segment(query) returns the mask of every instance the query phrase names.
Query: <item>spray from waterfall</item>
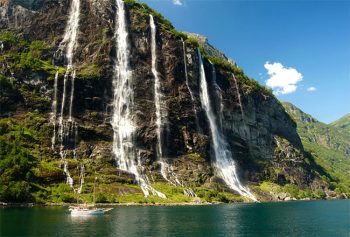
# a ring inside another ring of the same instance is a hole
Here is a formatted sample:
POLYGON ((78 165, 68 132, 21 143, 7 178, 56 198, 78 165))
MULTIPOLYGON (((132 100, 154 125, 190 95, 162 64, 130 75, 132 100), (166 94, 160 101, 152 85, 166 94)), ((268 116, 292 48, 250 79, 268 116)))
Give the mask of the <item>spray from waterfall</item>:
POLYGON ((233 160, 232 154, 230 150, 226 140, 224 136, 220 131, 217 125, 215 117, 214 112, 211 105, 208 87, 203 63, 201 55, 199 49, 198 51, 200 67, 200 98, 204 109, 208 118, 215 158, 213 162, 214 170, 218 176, 222 178, 230 188, 236 191, 241 195, 249 198, 254 201, 257 201, 248 188, 244 187, 239 180, 236 170, 236 166, 233 160))
POLYGON ((129 55, 128 34, 127 30, 124 3, 122 0, 116 0, 117 8, 115 23, 115 32, 114 36, 117 47, 116 48, 116 58, 114 68, 113 85, 114 91, 113 106, 114 104, 112 119, 111 123, 113 128, 113 152, 116 162, 120 169, 127 171, 135 175, 135 179, 140 186, 145 196, 147 196, 151 193, 160 197, 165 198, 167 197, 165 195, 157 191, 149 185, 148 180, 145 174, 141 174, 143 168, 139 159, 138 151, 135 147, 134 139, 135 129, 132 112, 134 101, 132 72, 129 65, 129 55))

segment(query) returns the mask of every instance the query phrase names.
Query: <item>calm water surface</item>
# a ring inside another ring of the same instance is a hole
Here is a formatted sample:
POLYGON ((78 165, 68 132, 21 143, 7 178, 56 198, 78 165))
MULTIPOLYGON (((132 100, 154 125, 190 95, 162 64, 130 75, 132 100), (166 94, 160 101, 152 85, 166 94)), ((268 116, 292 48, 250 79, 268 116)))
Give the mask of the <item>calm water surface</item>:
POLYGON ((0 208, 0 236, 33 236, 37 237, 42 236, 123 236, 127 237, 138 236, 251 236, 263 237, 268 236, 284 237, 289 236, 304 237, 335 237, 339 236, 350 237, 350 200, 342 200, 338 201, 311 201, 299 202, 225 205, 160 207, 116 207, 108 214, 102 216, 80 217, 70 217, 67 208, 58 207, 18 208, 0 208))

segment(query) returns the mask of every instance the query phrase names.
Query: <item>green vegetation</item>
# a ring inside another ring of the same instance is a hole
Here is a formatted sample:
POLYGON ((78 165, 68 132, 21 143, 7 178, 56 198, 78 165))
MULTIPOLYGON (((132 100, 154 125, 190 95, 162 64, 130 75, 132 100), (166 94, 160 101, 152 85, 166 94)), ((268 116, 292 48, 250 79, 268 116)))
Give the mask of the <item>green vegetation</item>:
POLYGON ((196 153, 189 153, 188 155, 188 159, 189 158, 196 161, 205 161, 205 157, 204 159, 200 154, 196 153))
POLYGON ((330 125, 350 134, 350 113, 337 120, 331 123, 330 125))
POLYGON ((15 123, 11 120, 4 119, 0 121, 0 201, 12 201, 21 202, 31 200, 30 193, 32 188, 31 183, 34 179, 32 168, 36 166, 37 160, 33 153, 28 148, 28 141, 32 141, 34 138, 32 132, 15 123))
POLYGON ((174 36, 176 38, 185 40, 187 39, 187 35, 181 32, 178 32, 174 27, 171 22, 167 19, 161 14, 148 6, 147 4, 139 2, 140 1, 134 0, 126 0, 124 1, 127 7, 133 11, 134 11, 140 15, 142 19, 143 22, 145 20, 143 19, 148 19, 150 14, 154 17, 155 21, 160 24, 160 28, 174 36))
POLYGON ((186 44, 189 45, 190 45, 195 48, 199 48, 200 46, 199 42, 195 39, 193 38, 188 37, 185 41, 186 44))
POLYGON ((35 113, 28 113, 20 123, 12 118, 8 118, 0 119, 0 201, 10 201, 14 202, 35 201, 35 197, 31 195, 40 189, 40 186, 36 185, 38 178, 35 174, 35 169, 37 169, 40 160, 40 156, 45 154, 43 150, 40 148, 39 144, 45 145, 47 129, 45 124, 46 120, 41 114, 35 113))
POLYGON ((15 87, 13 79, 12 81, 8 78, 0 74, 0 88, 3 90, 2 93, 6 92, 10 92, 15 90, 15 87))
POLYGON ((11 68, 17 72, 41 72, 46 74, 48 79, 50 78, 56 73, 57 69, 62 76, 65 70, 63 67, 57 67, 52 65, 52 58, 46 55, 53 55, 50 53, 51 49, 50 47, 46 42, 40 41, 33 41, 31 42, 21 39, 12 33, 10 32, 5 32, 0 34, 0 41, 11 45, 10 49, 0 56, 0 62, 5 63, 11 68))
POLYGON ((271 90, 265 87, 260 85, 256 80, 250 78, 246 75, 244 74, 243 70, 235 65, 232 64, 228 61, 220 57, 216 57, 208 55, 206 52, 205 53, 202 47, 201 49, 202 57, 212 62, 215 66, 232 73, 234 74, 237 80, 243 82, 244 87, 248 90, 246 91, 255 92, 263 92, 268 94, 272 94, 271 90))
POLYGON ((216 190, 203 188, 196 188, 195 191, 198 197, 202 199, 201 200, 205 202, 209 202, 213 203, 218 202, 228 203, 241 202, 248 201, 244 197, 227 192, 221 192, 216 190))
POLYGON ((97 79, 101 77, 101 69, 98 65, 94 64, 89 64, 85 65, 81 66, 83 67, 78 68, 77 73, 77 77, 81 79, 90 79, 97 78, 97 79))
MULTIPOLYGON (((297 125, 297 131, 300 136, 306 151, 310 153, 315 160, 315 162, 334 178, 338 180, 331 186, 338 191, 343 190, 345 194, 350 194, 350 182, 349 178, 350 162, 350 134, 334 125, 328 125, 320 122, 311 116, 305 113, 290 103, 283 102, 282 103, 286 110, 297 125)), ((324 180, 329 182, 332 180, 324 180)))
POLYGON ((275 183, 269 182, 263 182, 257 188, 264 192, 269 194, 275 197, 284 198, 288 197, 298 199, 312 198, 313 199, 322 199, 326 198, 326 196, 325 192, 321 189, 312 190, 309 188, 301 189, 295 185, 291 184, 288 184, 284 186, 279 185, 275 183))

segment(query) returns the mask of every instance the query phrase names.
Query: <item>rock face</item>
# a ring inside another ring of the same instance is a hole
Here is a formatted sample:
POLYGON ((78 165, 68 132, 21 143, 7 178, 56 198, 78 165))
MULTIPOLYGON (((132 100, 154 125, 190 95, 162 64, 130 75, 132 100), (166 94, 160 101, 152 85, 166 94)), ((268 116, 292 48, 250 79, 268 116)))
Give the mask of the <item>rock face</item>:
MULTIPOLYGON (((133 120, 136 127, 136 134, 134 144, 140 152, 140 163, 153 180, 164 181, 160 174, 156 149, 157 144, 155 104, 154 99, 154 79, 151 68, 151 34, 148 15, 153 13, 157 29, 156 44, 158 59, 157 64, 167 116, 164 125, 163 144, 164 156, 172 168, 169 172, 182 183, 196 187, 208 185, 221 181, 213 177, 213 171, 210 166, 213 155, 209 125, 199 98, 199 57, 196 44, 185 41, 185 55, 183 49, 182 34, 177 33, 167 21, 146 6, 126 0, 128 40, 130 45, 130 65, 134 82, 133 88, 134 94, 133 120), (186 67, 189 81, 186 82, 186 67)), ((267 90, 245 76, 242 71, 230 62, 219 63, 214 61, 215 73, 209 60, 204 59, 205 70, 211 95, 211 102, 217 116, 221 110, 223 115, 218 121, 231 149, 234 159, 238 165, 240 178, 246 183, 257 184, 267 180, 283 184, 290 183, 302 188, 319 182, 319 176, 309 165, 296 129, 296 124, 289 116, 276 98, 267 90), (277 175, 274 168, 282 171, 277 175)), ((40 135, 40 146, 37 153, 46 161, 51 162, 59 158, 51 149, 50 139, 53 129, 50 120, 53 94, 54 74, 59 70, 58 87, 58 95, 63 94, 64 57, 54 56, 63 37, 71 0, 33 0, 29 1, 7 0, 0 3, 2 17, 0 22, 1 38, 1 71, 2 83, 7 83, 3 90, 0 98, 2 119, 11 118, 19 122, 28 117, 29 112, 39 114, 43 119, 41 129, 45 127, 45 133, 40 135)), ((92 174, 92 169, 99 169, 107 174, 116 175, 111 167, 107 169, 105 164, 113 165, 112 143, 113 133, 111 122, 113 107, 113 68, 115 57, 114 29, 116 9, 115 0, 87 0, 81 2, 81 11, 78 35, 78 44, 74 56, 74 65, 76 69, 75 89, 72 114, 79 127, 76 146, 78 160, 86 161, 87 175, 92 174)), ((76 162, 72 162, 70 169, 74 180, 78 178, 75 172, 76 162)), ((120 180, 129 180, 130 176, 119 172, 120 180)), ((73 154, 68 153, 68 158, 73 159, 73 154)))
MULTIPOLYGON (((348 171, 350 168, 350 133, 340 126, 337 126, 337 122, 330 124, 325 124, 317 120, 310 115, 307 114, 292 104, 284 102, 283 105, 287 111, 297 124, 297 130, 302 140, 303 145, 308 152, 312 153, 315 158, 315 161, 322 165, 324 169, 338 179, 338 185, 349 186, 349 178, 348 171)), ((341 124, 346 124, 346 116, 345 116, 339 120, 341 124)))

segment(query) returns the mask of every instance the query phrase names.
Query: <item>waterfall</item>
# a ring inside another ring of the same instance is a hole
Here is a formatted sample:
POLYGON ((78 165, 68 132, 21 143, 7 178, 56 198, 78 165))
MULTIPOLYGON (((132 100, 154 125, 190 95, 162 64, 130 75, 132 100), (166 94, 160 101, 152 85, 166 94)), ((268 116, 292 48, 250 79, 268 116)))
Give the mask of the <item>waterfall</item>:
POLYGON ((154 96, 156 111, 156 115, 157 137, 157 154, 161 168, 161 173, 164 179, 170 182, 167 176, 166 168, 167 164, 163 159, 162 134, 164 122, 164 118, 166 117, 166 112, 163 105, 163 95, 161 91, 161 86, 156 64, 157 60, 156 45, 156 28, 153 17, 154 16, 150 15, 151 40, 152 67, 152 72, 155 80, 154 85, 154 96))
POLYGON ((159 159, 162 161, 163 156, 162 141, 162 129, 164 122, 165 121, 163 121, 166 116, 166 112, 163 107, 163 95, 161 91, 161 86, 156 64, 157 63, 156 42, 156 28, 153 17, 154 16, 150 15, 151 38, 151 43, 152 65, 152 71, 154 78, 155 82, 154 83, 154 92, 156 112, 157 137, 158 139, 157 151, 159 159))
POLYGON ((85 166, 83 165, 81 165, 80 170, 80 178, 79 176, 80 183, 78 188, 76 192, 79 194, 81 194, 81 193, 83 186, 84 182, 85 170, 85 166))
POLYGON ((77 157, 77 148, 78 132, 78 124, 77 122, 73 122, 72 129, 72 133, 74 136, 74 144, 73 153, 73 157, 76 161, 77 157))
MULTIPOLYGON (((69 11, 68 19, 63 38, 56 53, 60 55, 63 53, 66 61, 66 71, 63 80, 63 90, 61 102, 60 115, 58 119, 58 138, 60 143, 59 152, 63 165, 63 170, 66 177, 66 181, 74 190, 73 180, 68 169, 68 162, 66 158, 67 154, 67 151, 65 147, 70 140, 70 136, 74 136, 74 146, 73 155, 76 160, 76 144, 78 129, 78 125, 73 121, 72 116, 74 93, 75 70, 73 66, 74 52, 77 46, 77 41, 80 16, 80 0, 72 0, 69 11), (67 88, 69 81, 71 87, 69 109, 69 115, 68 122, 65 118, 65 106, 67 98, 67 88)), ((53 125, 52 147, 53 151, 55 149, 56 141, 57 105, 58 72, 57 70, 55 77, 54 86, 54 96, 52 106, 52 111, 53 109, 51 120, 54 126, 53 125)))
POLYGON ((75 79, 76 75, 76 71, 74 70, 71 76, 71 93, 70 98, 69 113, 69 117, 68 121, 72 122, 72 115, 73 105, 74 95, 75 79))
POLYGON ((65 54, 67 62, 68 67, 70 68, 73 64, 74 51, 77 45, 77 38, 79 25, 80 15, 80 0, 72 0, 69 13, 69 18, 66 27, 64 36, 62 41, 60 44, 60 48, 61 50, 65 49, 66 54, 65 54))
POLYGON ((128 34, 127 30, 124 3, 122 0, 116 0, 117 8, 115 23, 115 33, 114 35, 117 47, 116 48, 116 57, 114 68, 113 85, 114 91, 113 106, 114 104, 112 119, 111 123, 113 128, 113 153, 120 169, 133 173, 145 196, 148 196, 150 191, 155 195, 165 198, 165 195, 157 191, 148 184, 148 179, 139 173, 139 169, 142 169, 141 163, 137 154, 137 149, 135 149, 134 138, 135 128, 132 114, 134 93, 133 95, 133 83, 132 72, 129 65, 129 55, 128 34))
MULTIPOLYGON (((164 103, 163 95, 161 91, 161 85, 160 80, 157 69, 157 63, 156 40, 156 27, 153 16, 151 14, 150 17, 151 39, 152 68, 152 72, 155 80, 154 85, 154 90, 156 113, 157 137, 157 154, 159 159, 159 163, 161 167, 161 174, 166 181, 175 186, 179 185, 183 187, 177 176, 173 171, 173 167, 167 163, 164 159, 163 154, 163 149, 162 138, 163 128, 167 114, 167 112, 165 108, 164 103)), ((188 81, 187 66, 185 56, 185 46, 183 41, 185 72, 186 79, 186 83, 188 86, 188 81)), ((185 189, 184 192, 190 194, 195 193, 190 189, 185 189)), ((192 101, 193 99, 192 91, 190 90, 192 101)))
POLYGON ((189 84, 188 71, 187 67, 186 52, 186 47, 185 43, 182 38, 183 50, 183 57, 184 63, 185 79, 186 85, 190 94, 192 103, 193 105, 193 110, 195 117, 196 127, 197 131, 200 131, 200 127, 199 122, 198 115, 197 111, 194 97, 193 92, 190 87, 189 84))
POLYGON ((215 92, 218 99, 218 102, 220 106, 220 109, 217 114, 218 114, 219 118, 219 122, 221 130, 223 129, 223 110, 224 108, 222 95, 221 90, 217 83, 216 78, 216 73, 215 66, 209 59, 210 65, 211 63, 212 73, 212 81, 215 88, 215 92))
MULTIPOLYGON (((182 38, 183 49, 183 53, 184 67, 185 75, 186 85, 189 91, 191 98, 192 102, 194 103, 195 100, 194 97, 193 93, 189 85, 188 76, 187 62, 186 57, 186 47, 185 43, 182 38)), ((197 114, 196 108, 194 106, 194 112, 197 114)))
POLYGON ((226 140, 223 135, 220 131, 217 125, 214 113, 211 105, 204 67, 201 55, 198 49, 200 68, 200 97, 202 105, 205 111, 208 118, 215 158, 213 162, 214 170, 218 176, 222 178, 230 188, 236 191, 241 195, 249 198, 256 202, 257 200, 246 187, 243 186, 240 182, 237 175, 235 162, 233 160, 232 154, 230 150, 226 140))
POLYGON ((54 81, 54 97, 52 101, 52 112, 53 110, 50 120, 53 125, 53 134, 51 139, 52 149, 53 150, 55 149, 56 137, 56 129, 57 111, 57 94, 58 78, 58 74, 59 76, 58 69, 55 74, 54 81))
POLYGON ((238 96, 238 100, 240 107, 242 119, 244 120, 244 112, 241 100, 241 95, 239 91, 238 84, 236 78, 234 74, 233 75, 232 73, 235 84, 236 90, 238 96))
POLYGON ((194 191, 190 188, 186 187, 183 182, 180 181, 179 178, 174 171, 174 167, 165 162, 160 161, 162 162, 162 174, 164 178, 165 178, 167 182, 174 186, 181 186, 183 189, 184 196, 185 195, 189 197, 196 197, 196 195, 194 191))

